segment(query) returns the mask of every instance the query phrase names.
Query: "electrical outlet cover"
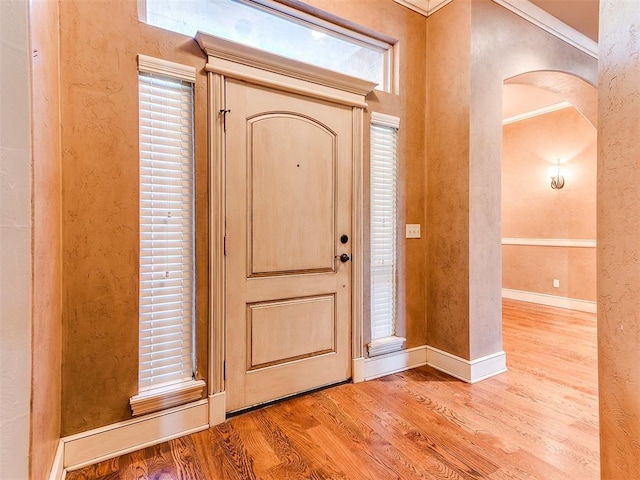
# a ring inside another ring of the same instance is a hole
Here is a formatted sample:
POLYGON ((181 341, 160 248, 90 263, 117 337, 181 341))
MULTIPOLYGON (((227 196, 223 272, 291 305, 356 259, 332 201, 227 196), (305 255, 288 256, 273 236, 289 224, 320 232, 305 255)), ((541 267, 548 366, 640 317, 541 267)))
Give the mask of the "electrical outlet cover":
POLYGON ((406 238, 420 238, 421 234, 420 231, 420 224, 406 224, 406 238))

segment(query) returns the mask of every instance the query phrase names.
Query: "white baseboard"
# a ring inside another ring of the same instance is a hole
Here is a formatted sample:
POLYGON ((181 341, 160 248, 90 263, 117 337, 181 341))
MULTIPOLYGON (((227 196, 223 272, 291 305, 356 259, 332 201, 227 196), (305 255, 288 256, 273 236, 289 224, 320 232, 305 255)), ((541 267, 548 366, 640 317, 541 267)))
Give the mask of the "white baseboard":
POLYGON ((226 419, 226 392, 221 392, 209 396, 209 426, 212 427, 219 424, 224 423, 226 419))
POLYGON ((425 365, 427 362, 426 345, 412 348, 391 353, 370 358, 362 359, 362 369, 360 374, 364 380, 370 380, 387 375, 407 370, 413 368, 425 365))
POLYGON ((359 383, 365 381, 365 372, 364 363, 366 359, 364 357, 360 357, 352 360, 352 383, 359 383))
POLYGON ((538 293, 502 288, 502 297, 504 298, 551 306, 556 307, 581 311, 591 313, 597 313, 597 302, 590 301, 538 293))
POLYGON ((504 351, 499 352, 473 360, 467 360, 429 346, 427 346, 427 364, 430 366, 461 380, 472 384, 507 371, 506 364, 506 356, 504 351))
MULTIPOLYGON (((52 468, 49 480, 64 480, 67 471, 71 471, 176 438, 203 430, 225 421, 226 393, 222 392, 203 400, 70 436, 61 439, 52 468)), ((504 352, 470 362, 425 345, 370 358, 358 358, 353 360, 352 378, 354 382, 369 380, 428 364, 457 378, 473 383, 506 370, 504 352)))
POLYGON ((206 399, 156 413, 147 415, 135 419, 106 426, 61 439, 64 444, 64 456, 63 467, 68 471, 75 470, 143 448, 209 428, 209 403, 206 399))
POLYGON ((66 471, 64 468, 64 443, 62 439, 61 439, 58 444, 52 465, 49 477, 49 480, 64 480, 66 477, 66 471))

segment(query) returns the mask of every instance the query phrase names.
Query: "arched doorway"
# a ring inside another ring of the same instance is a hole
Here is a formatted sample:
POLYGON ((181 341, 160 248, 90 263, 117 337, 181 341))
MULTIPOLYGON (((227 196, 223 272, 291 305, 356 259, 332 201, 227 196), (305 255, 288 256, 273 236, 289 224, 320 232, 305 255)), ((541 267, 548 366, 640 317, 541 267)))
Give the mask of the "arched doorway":
MULTIPOLYGON (((597 89, 574 76, 558 72, 533 72, 507 80, 504 85, 501 174, 502 283, 503 288, 502 331, 503 344, 509 360, 508 386, 542 394, 538 397, 546 411, 561 412, 567 425, 563 432, 569 444, 580 443, 581 461, 584 468, 580 478, 595 478, 599 469, 596 291, 597 89)), ((547 437, 552 439, 555 431, 551 428, 547 437)))
POLYGON ((507 298, 596 313, 595 265, 596 211, 596 89, 577 77, 559 72, 532 72, 509 79, 504 86, 503 115, 503 148, 501 176, 502 278, 503 296, 507 298))

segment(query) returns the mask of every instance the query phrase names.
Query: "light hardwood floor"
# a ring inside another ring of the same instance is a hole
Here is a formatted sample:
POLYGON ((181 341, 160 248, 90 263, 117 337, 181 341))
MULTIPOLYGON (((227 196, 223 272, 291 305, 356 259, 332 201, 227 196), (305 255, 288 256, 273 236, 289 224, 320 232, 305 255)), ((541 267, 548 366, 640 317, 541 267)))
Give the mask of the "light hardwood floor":
POLYGON ((504 342, 509 372, 473 385, 468 385, 426 366, 365 383, 341 385, 237 416, 212 429, 139 451, 68 474, 67 480, 272 479, 492 479, 587 480, 599 478, 599 457, 597 403, 596 315, 504 300, 504 342))

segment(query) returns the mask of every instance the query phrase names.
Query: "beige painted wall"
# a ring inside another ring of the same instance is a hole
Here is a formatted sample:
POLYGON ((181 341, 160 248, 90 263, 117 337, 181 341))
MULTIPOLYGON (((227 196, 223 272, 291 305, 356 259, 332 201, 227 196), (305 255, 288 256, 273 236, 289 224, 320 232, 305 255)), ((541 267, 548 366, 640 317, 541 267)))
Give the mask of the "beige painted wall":
POLYGON ((62 230, 61 217, 62 201, 61 194, 59 64, 59 38, 58 3, 40 0, 30 2, 31 62, 31 90, 33 181, 33 327, 31 422, 31 479, 47 478, 60 436, 61 398, 62 263, 62 230))
POLYGON ((427 339, 429 346, 469 359, 469 234, 468 229, 469 175, 469 118, 471 43, 471 2, 454 1, 428 18, 427 55, 428 60, 427 79, 427 156, 427 235, 428 239, 427 260, 427 339))
POLYGON ((30 400, 31 396, 32 274, 32 257, 31 250, 32 228, 31 204, 32 182, 29 94, 29 37, 27 4, 22 0, 5 0, 0 3, 0 147, 0 465, 2 478, 20 480, 29 478, 29 436, 31 423, 30 400))
MULTIPOLYGON (((61 89, 62 119, 64 291, 62 421, 62 435, 68 435, 130 418, 129 399, 137 390, 138 288, 138 144, 136 55, 140 53, 195 66, 199 72, 196 84, 196 220, 198 376, 202 379, 206 370, 208 287, 206 88, 205 57, 191 38, 154 28, 138 21, 136 0, 69 0, 61 3, 61 89)), ((310 4, 399 39, 401 43, 401 93, 398 97, 377 91, 368 98, 370 109, 401 116, 400 157, 404 193, 401 216, 411 223, 424 223, 424 173, 423 169, 425 80, 423 68, 425 53, 425 19, 390 0, 351 2, 316 0, 310 4)), ((402 256, 404 264, 400 274, 401 334, 407 334, 407 346, 423 345, 425 341, 424 262, 425 240, 407 241, 402 256)))
POLYGON ((428 344, 466 359, 475 359, 501 350, 501 239, 500 216, 501 114, 502 89, 504 80, 528 71, 555 70, 574 74, 595 84, 597 61, 489 0, 472 0, 468 2, 454 1, 428 19, 428 99, 427 158, 428 184, 427 218, 429 231, 427 273, 428 344), (496 35, 495 25, 501 25, 496 35), (471 28, 471 38, 466 33, 471 28))
POLYGON ((599 80, 600 84, 598 146, 598 246, 597 250, 598 274, 598 335, 601 448, 601 476, 603 480, 640 478, 640 287, 640 111, 640 1, 601 0, 599 80))
MULTIPOLYGON (((507 125, 503 129, 502 182, 502 236, 508 238, 531 239, 584 239, 595 240, 596 228, 596 129, 574 108, 568 108, 507 125), (557 159, 561 160, 565 185, 563 189, 551 190, 548 169, 557 159)), ((595 248, 551 247, 504 245, 502 249, 502 271, 504 288, 561 296, 596 301, 595 260, 595 248), (560 288, 553 288, 552 279, 560 280, 560 288)))
POLYGON ((138 342, 138 126, 137 53, 195 66, 199 72, 195 88, 196 108, 196 233, 198 378, 206 374, 208 290, 207 181, 206 94, 205 56, 193 39, 153 28, 138 21, 136 0, 70 1, 60 3, 62 136, 64 278, 63 341, 62 434, 67 435, 130 418, 129 398, 137 392, 138 342))

